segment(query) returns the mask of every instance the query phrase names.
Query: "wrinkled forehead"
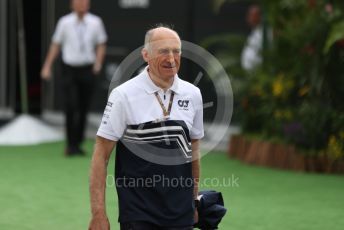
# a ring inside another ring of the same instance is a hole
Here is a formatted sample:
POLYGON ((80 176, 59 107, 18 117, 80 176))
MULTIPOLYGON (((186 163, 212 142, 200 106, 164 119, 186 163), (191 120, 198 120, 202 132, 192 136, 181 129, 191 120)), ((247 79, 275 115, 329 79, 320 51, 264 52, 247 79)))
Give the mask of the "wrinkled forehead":
POLYGON ((166 49, 181 49, 181 41, 179 39, 175 38, 164 38, 162 39, 155 39, 151 41, 150 42, 150 47, 155 50, 166 49))

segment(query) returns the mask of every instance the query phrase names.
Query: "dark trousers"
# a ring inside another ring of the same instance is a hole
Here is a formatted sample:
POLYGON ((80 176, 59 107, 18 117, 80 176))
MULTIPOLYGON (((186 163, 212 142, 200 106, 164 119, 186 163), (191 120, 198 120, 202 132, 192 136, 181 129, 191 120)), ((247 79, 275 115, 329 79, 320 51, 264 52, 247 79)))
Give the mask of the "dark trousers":
POLYGON ((146 222, 140 221, 136 221, 138 222, 122 223, 120 225, 120 229, 123 230, 192 230, 193 228, 192 226, 180 227, 160 227, 154 224, 146 222))
POLYGON ((95 77, 92 71, 92 65, 83 66, 79 67, 75 67, 63 64, 62 77, 62 90, 61 95, 64 95, 63 101, 64 105, 66 131, 67 143, 67 147, 71 149, 80 148, 80 145, 84 139, 84 135, 87 118, 87 114, 91 100, 94 88, 95 82, 95 77))

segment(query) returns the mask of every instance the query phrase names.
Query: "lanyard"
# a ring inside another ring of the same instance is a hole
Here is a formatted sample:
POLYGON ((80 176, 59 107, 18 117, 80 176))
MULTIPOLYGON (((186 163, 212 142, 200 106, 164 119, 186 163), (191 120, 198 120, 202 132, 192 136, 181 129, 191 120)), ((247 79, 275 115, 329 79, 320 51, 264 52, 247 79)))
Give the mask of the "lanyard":
POLYGON ((84 53, 86 47, 85 42, 86 27, 86 25, 85 21, 81 20, 83 21, 78 21, 76 25, 76 31, 78 38, 79 46, 81 54, 82 53, 84 53))
POLYGON ((163 112, 164 117, 168 117, 170 114, 171 110, 174 97, 174 93, 172 90, 168 106, 168 110, 166 110, 166 109, 158 93, 159 92, 156 92, 154 93, 158 101, 163 112))

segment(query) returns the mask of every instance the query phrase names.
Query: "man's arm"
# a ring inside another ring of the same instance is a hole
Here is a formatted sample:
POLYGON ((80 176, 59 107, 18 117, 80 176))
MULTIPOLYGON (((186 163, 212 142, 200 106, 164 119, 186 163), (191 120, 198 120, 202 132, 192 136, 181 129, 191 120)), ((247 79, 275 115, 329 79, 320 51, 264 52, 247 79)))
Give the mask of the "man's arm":
POLYGON ((194 199, 197 199, 199 187, 200 169, 200 151, 199 146, 200 140, 196 139, 195 139, 191 141, 192 147, 192 173, 194 180, 194 199))
POLYGON ((48 53, 41 71, 41 78, 46 80, 50 79, 51 75, 51 68, 53 63, 58 55, 60 51, 60 45, 56 43, 52 43, 50 46, 48 53))
POLYGON ((98 74, 100 71, 101 70, 105 55, 106 51, 106 47, 105 43, 101 44, 98 44, 96 47, 96 59, 93 68, 93 72, 94 74, 98 74))
POLYGON ((116 142, 108 140, 104 138, 97 136, 96 141, 95 148, 91 164, 90 177, 90 194, 91 208, 92 218, 89 227, 90 230, 105 229, 110 229, 109 222, 106 213, 105 196, 107 169, 108 162, 112 151, 116 144, 116 142))
MULTIPOLYGON (((196 139, 194 139, 191 141, 192 147, 192 173, 194 180, 194 193, 193 191, 194 196, 194 200, 196 200, 198 196, 199 187, 200 169, 200 151, 199 147, 200 143, 200 140, 196 139)), ((197 209, 195 209, 194 220, 195 223, 199 222, 198 221, 198 213, 197 209)))

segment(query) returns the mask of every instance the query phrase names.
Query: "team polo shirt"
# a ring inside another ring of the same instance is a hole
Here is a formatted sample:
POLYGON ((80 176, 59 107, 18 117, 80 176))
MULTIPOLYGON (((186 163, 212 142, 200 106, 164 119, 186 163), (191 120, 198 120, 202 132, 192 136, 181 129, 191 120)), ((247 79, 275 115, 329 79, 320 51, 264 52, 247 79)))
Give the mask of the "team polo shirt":
POLYGON ((90 13, 85 14, 82 20, 80 20, 75 12, 69 14, 62 17, 58 22, 54 33, 52 39, 54 43, 61 45, 62 51, 62 59, 64 63, 73 66, 81 66, 90 64, 94 63, 96 58, 95 49, 96 45, 102 44, 107 41, 107 37, 102 20, 97 16, 90 13))
POLYGON ((194 210, 193 193, 193 182, 191 160, 192 155, 191 146, 191 139, 201 139, 204 135, 203 126, 203 116, 202 97, 199 89, 193 85, 181 79, 175 75, 172 87, 165 92, 154 84, 148 75, 147 67, 142 73, 114 89, 110 94, 97 135, 118 142, 116 146, 115 176, 119 205, 119 222, 145 221, 162 226, 176 227, 181 226, 192 226, 194 210), (170 115, 168 119, 164 119, 162 109, 154 93, 158 93, 164 105, 167 109, 173 91, 174 94, 170 115))
POLYGON ((157 120, 163 118, 162 110, 154 94, 157 91, 167 109, 172 90, 175 94, 170 115, 170 120, 184 120, 190 132, 191 139, 200 139, 204 136, 203 123, 203 108, 202 97, 199 89, 190 83, 181 79, 176 75, 174 78, 173 85, 165 92, 153 83, 148 74, 147 67, 142 73, 114 89, 110 94, 107 105, 105 109, 102 121, 98 131, 98 135, 110 140, 118 141, 122 137, 127 125, 134 125, 157 120))

